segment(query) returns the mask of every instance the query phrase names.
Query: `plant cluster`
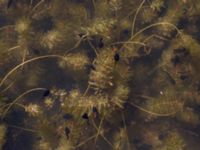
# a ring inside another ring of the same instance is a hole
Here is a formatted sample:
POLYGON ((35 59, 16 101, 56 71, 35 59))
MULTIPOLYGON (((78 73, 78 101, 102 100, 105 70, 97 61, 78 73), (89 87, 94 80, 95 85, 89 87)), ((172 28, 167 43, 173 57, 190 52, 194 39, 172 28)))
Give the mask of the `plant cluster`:
POLYGON ((200 20, 199 15, 200 2, 191 0, 79 0, 0 0, 0 127, 0 149, 5 150, 17 149, 50 150, 162 150, 198 150, 199 144, 200 108, 200 67, 199 63, 200 55, 200 40, 198 36, 200 32, 198 28, 200 20))

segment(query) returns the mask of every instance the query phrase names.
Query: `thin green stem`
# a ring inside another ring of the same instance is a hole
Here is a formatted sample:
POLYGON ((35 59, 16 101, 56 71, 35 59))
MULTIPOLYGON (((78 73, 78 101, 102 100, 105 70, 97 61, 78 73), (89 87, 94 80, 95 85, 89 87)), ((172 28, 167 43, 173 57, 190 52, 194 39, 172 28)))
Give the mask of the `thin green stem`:
POLYGON ((14 100, 13 99, 13 103, 12 101, 4 112, 3 111, 2 118, 4 118, 13 105, 17 103, 18 99, 19 100, 26 95, 32 92, 37 91, 41 91, 42 90, 43 91, 47 89, 45 88, 33 88, 35 89, 31 89, 25 92, 20 95, 14 100))
POLYGON ((22 104, 18 103, 16 103, 14 104, 24 109, 25 111, 26 107, 26 106, 22 104))
POLYGON ((111 45, 124 44, 133 44, 145 46, 147 45, 143 42, 134 41, 136 42, 134 42, 130 41, 127 41, 123 42, 116 42, 111 44, 111 45))
MULTIPOLYGON (((127 42, 131 41, 140 34, 145 31, 151 28, 158 26, 166 25, 170 26, 176 30, 177 32, 177 34, 181 35, 181 33, 178 28, 174 25, 168 22, 158 22, 160 23, 155 23, 143 28, 143 29, 140 30, 132 36, 131 36, 127 42)), ((124 48, 125 46, 125 45, 121 47, 120 50, 124 48)))
POLYGON ((7 50, 6 52, 10 52, 21 47, 22 46, 18 45, 13 47, 12 47, 7 50))
POLYGON ((82 146, 96 137, 96 134, 92 136, 87 139, 79 144, 75 146, 77 148, 82 146))
POLYGON ((177 34, 181 34, 178 28, 174 25, 168 22, 157 22, 159 23, 155 23, 148 26, 142 29, 136 33, 132 36, 131 37, 129 40, 132 40, 133 39, 143 32, 153 27, 159 26, 162 25, 167 25, 173 27, 175 30, 176 28, 177 34))
POLYGON ((145 43, 146 42, 155 37, 165 41, 169 41, 169 40, 161 36, 154 34, 152 35, 148 36, 150 37, 145 38, 143 42, 145 43))
POLYGON ((1 26, 0 31, 11 27, 15 27, 15 25, 7 25, 2 27, 1 26))
POLYGON ((57 58, 62 59, 66 61, 66 58, 64 56, 58 55, 43 55, 45 56, 41 56, 30 59, 23 62, 16 66, 7 73, 3 78, 0 83, 0 87, 3 85, 6 80, 13 72, 17 70, 22 66, 24 65, 35 61, 44 59, 49 58, 57 58))
POLYGON ((177 113, 178 112, 166 113, 161 114, 163 113, 158 113, 150 111, 135 104, 131 102, 129 102, 130 105, 146 113, 154 116, 165 117, 171 116, 177 113))
POLYGON ((65 54, 70 52, 77 48, 78 46, 79 48, 79 46, 84 39, 87 38, 88 34, 84 35, 76 42, 74 46, 65 52, 65 54))
POLYGON ((86 95, 90 89, 90 84, 89 84, 86 89, 84 93, 83 92, 83 97, 86 96, 86 95))
POLYGON ((91 42, 87 39, 87 41, 92 49, 93 49, 96 55, 97 57, 98 55, 98 54, 97 50, 91 42))
POLYGON ((146 99, 151 100, 155 99, 154 98, 150 96, 142 95, 134 94, 134 96, 146 99))
POLYGON ((134 32, 135 25, 137 17, 142 7, 146 0, 143 0, 139 7, 138 8, 134 17, 132 25, 131 36, 133 36, 134 32))
POLYGON ((38 132, 37 131, 32 129, 21 127, 15 125, 7 124, 5 124, 9 127, 10 127, 23 130, 26 131, 34 133, 38 132))
POLYGON ((5 92, 11 87, 13 86, 16 81, 16 78, 14 81, 9 84, 6 88, 1 91, 0 90, 0 94, 4 93, 5 92))
MULTIPOLYGON (((100 126, 99 124, 99 129, 94 122, 93 120, 93 125, 97 131, 97 132, 96 136, 95 140, 94 145, 96 145, 97 139, 96 139, 97 137, 98 139, 99 134, 110 146, 114 149, 115 149, 112 143, 103 135, 99 132, 100 130, 100 126)), ((101 121, 102 121, 101 119, 100 123, 101 125, 101 121)))
POLYGON ((97 134, 95 140, 95 144, 96 146, 97 139, 99 135, 100 134, 101 136, 100 130, 101 132, 101 129, 105 115, 106 114, 103 115, 98 128, 97 130, 97 134))
POLYGON ((94 13, 96 11, 96 7, 95 0, 92 0, 92 4, 94 8, 94 13))
POLYGON ((130 141, 128 136, 126 123, 124 114, 125 113, 121 112, 123 123, 126 134, 127 141, 129 150, 131 150, 131 147, 129 141, 130 141))
POLYGON ((32 12, 36 10, 38 6, 39 7, 44 1, 45 3, 45 0, 41 0, 41 1, 37 3, 35 7, 33 7, 32 12))

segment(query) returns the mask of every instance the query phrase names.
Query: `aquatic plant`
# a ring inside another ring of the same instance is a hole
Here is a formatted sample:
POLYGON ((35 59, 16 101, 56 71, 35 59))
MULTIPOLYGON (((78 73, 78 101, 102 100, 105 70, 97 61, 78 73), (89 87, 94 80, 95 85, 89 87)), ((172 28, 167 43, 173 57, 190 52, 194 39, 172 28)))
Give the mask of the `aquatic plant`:
POLYGON ((68 61, 63 61, 62 59, 59 63, 59 66, 64 69, 66 68, 71 69, 75 71, 84 70, 86 69, 86 66, 90 64, 88 56, 83 53, 76 53, 74 54, 70 54, 66 56, 66 60, 68 61))
POLYGON ((2 150, 3 148, 3 146, 6 140, 6 130, 7 130, 5 125, 3 124, 1 124, 0 127, 0 149, 2 150))
POLYGON ((162 146, 159 148, 157 149, 164 150, 169 150, 180 149, 180 150, 185 148, 185 142, 184 140, 179 133, 175 131, 174 133, 172 130, 172 132, 168 134, 166 138, 164 139, 163 146, 162 146))
POLYGON ((190 142, 185 140, 184 134, 193 136, 193 130, 199 126, 199 95, 200 91, 199 80, 199 40, 195 33, 199 34, 198 23, 191 17, 198 14, 199 2, 190 1, 166 0, 89 0, 85 1, 79 0, 58 1, 54 0, 34 0, 26 1, 10 0, 8 1, 0 1, 0 43, 0 96, 7 98, 5 99, 0 98, 0 114, 1 120, 0 131, 0 143, 2 143, 2 149, 21 149, 20 144, 27 147, 23 149, 59 150, 98 149, 134 150, 139 149, 172 150, 185 149, 190 142), (23 137, 30 137, 29 143, 23 137), (188 24, 181 25, 182 21, 188 24))
POLYGON ((152 11, 156 11, 160 12, 163 7, 164 7, 164 2, 166 1, 162 0, 153 0, 151 3, 150 8, 154 10, 152 11))

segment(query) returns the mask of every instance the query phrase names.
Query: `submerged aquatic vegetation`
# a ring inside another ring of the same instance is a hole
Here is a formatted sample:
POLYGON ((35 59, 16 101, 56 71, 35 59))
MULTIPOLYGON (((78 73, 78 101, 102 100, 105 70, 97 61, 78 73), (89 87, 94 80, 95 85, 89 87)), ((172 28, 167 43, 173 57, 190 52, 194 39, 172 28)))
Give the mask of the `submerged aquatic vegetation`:
MULTIPOLYGON (((0 1, 0 96, 5 98, 0 98, 1 133, 0 138, 0 145, 2 149, 20 149, 65 150, 91 149, 140 150, 144 149, 151 150, 176 150, 187 149, 191 143, 184 138, 184 134, 192 134, 198 142, 199 131, 195 131, 199 128, 199 97, 200 92, 199 83, 199 64, 200 48, 198 34, 198 21, 193 20, 193 15, 199 15, 198 8, 200 2, 172 0, 91 0, 84 1, 80 0, 57 1, 53 0, 36 0, 24 1, 12 0, 14 1, 0 1), (189 131, 183 134, 180 131, 189 131), (19 133, 16 129, 20 129, 19 133)), ((199 146, 197 141, 191 144, 199 146)))
POLYGON ((128 137, 127 138, 127 133, 126 129, 123 129, 123 128, 119 130, 116 134, 115 136, 114 134, 115 139, 114 140, 114 149, 118 150, 127 149, 135 149, 133 147, 131 148, 128 137))
POLYGON ((162 145, 164 145, 157 149, 164 150, 173 150, 177 149, 181 150, 185 149, 185 142, 183 138, 182 139, 181 135, 176 131, 173 132, 172 130, 172 132, 168 134, 166 138, 165 137, 164 141, 162 145))
POLYGON ((6 140, 6 130, 7 130, 5 125, 3 124, 1 124, 0 127, 0 149, 3 150, 3 146, 6 140))
POLYGON ((64 41, 64 37, 61 36, 63 36, 61 32, 56 30, 51 30, 53 31, 48 31, 41 39, 41 45, 50 49, 52 49, 56 47, 58 44, 59 46, 60 41, 61 43, 63 39, 64 41))
POLYGON ((150 8, 154 10, 155 11, 156 11, 160 12, 163 7, 166 7, 164 6, 165 0, 153 0, 151 3, 150 8))
POLYGON ((41 110, 40 109, 42 108, 38 108, 40 107, 36 104, 29 104, 29 105, 25 107, 25 111, 30 114, 30 115, 34 117, 34 116, 38 116, 39 115, 41 110))
POLYGON ((88 56, 83 53, 77 53, 73 54, 68 54, 70 55, 66 56, 66 60, 68 61, 63 61, 62 59, 59 63, 59 66, 64 69, 65 67, 75 71, 84 70, 85 70, 87 65, 90 64, 88 57, 88 56))

